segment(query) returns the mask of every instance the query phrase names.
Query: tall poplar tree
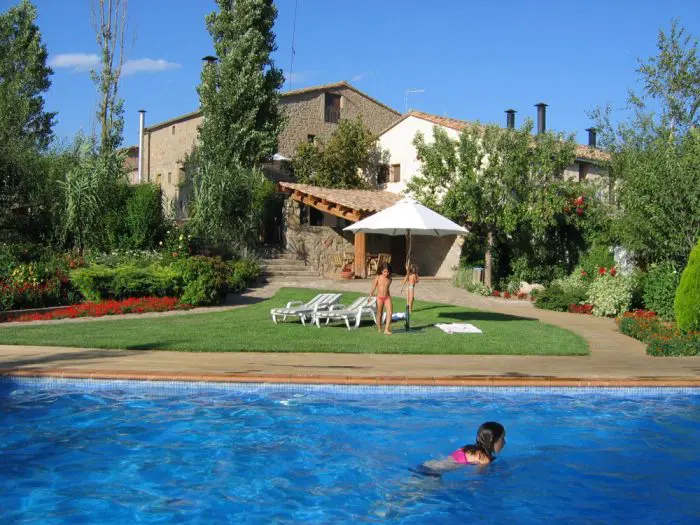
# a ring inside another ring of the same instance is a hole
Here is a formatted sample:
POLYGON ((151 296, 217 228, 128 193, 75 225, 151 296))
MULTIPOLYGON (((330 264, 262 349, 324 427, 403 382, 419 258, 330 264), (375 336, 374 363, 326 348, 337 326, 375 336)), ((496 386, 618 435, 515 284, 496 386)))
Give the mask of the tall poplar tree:
POLYGON ((278 136, 284 123, 278 95, 284 81, 282 71, 275 66, 270 54, 276 49, 273 27, 278 11, 271 0, 217 0, 218 10, 206 16, 207 27, 213 39, 217 60, 205 65, 198 90, 203 114, 199 146, 192 156, 188 178, 193 199, 190 208, 191 226, 209 248, 240 253, 257 242, 265 200, 272 190, 259 166, 276 152, 278 136))
POLYGON ((228 167, 253 168, 276 152, 278 136, 283 126, 283 119, 279 102, 279 91, 284 81, 282 71, 275 66, 270 54, 276 49, 275 36, 272 30, 278 11, 271 0, 217 0, 219 10, 208 15, 206 19, 207 28, 213 38, 217 61, 204 67, 201 84, 198 88, 204 119, 200 130, 201 152, 204 161, 214 161, 228 167))

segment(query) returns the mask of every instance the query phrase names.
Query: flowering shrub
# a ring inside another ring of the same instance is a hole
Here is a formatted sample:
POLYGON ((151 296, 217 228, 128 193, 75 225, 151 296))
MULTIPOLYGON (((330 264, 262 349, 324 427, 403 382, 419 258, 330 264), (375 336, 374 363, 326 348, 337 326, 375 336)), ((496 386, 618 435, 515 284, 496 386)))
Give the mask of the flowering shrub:
POLYGON ((192 253, 191 243, 192 237, 182 228, 174 226, 166 231, 165 240, 159 242, 159 247, 163 252, 166 257, 179 258, 186 257, 192 253))
POLYGON ((593 309, 593 305, 585 303, 586 304, 573 304, 569 306, 568 310, 570 313, 585 314, 591 314, 593 309))
POLYGON ((648 355, 661 356, 687 356, 700 355, 700 332, 681 333, 673 324, 661 321, 654 312, 638 310, 633 312, 628 312, 618 319, 619 329, 623 333, 648 344, 646 351, 648 355))
POLYGON ((501 296, 501 292, 496 290, 493 290, 491 293, 492 296, 495 297, 499 297, 501 296))
POLYGON ((0 310, 6 310, 47 307, 68 304, 81 300, 81 296, 72 285, 65 269, 61 267, 59 262, 54 261, 53 263, 46 263, 34 262, 15 266, 7 277, 0 277, 0 310))
MULTIPOLYGON (((132 265, 144 267, 159 261, 162 259, 162 254, 154 250, 114 250, 108 253, 91 252, 85 255, 85 263, 89 265, 96 265, 113 268, 125 265, 132 265)), ((81 264, 76 266, 71 266, 71 268, 84 266, 86 264, 81 264)))
POLYGON ((677 334, 672 337, 664 337, 656 334, 651 337, 647 349, 647 354, 654 356, 693 356, 700 355, 700 333, 695 332, 684 334, 677 334))
POLYGON ((119 301, 87 302, 56 311, 29 313, 6 317, 3 321, 8 322, 15 321, 22 322, 71 318, 84 317, 95 317, 133 313, 158 312, 191 309, 191 305, 180 302, 177 298, 167 297, 159 298, 151 297, 132 298, 119 301))
POLYGON ((632 299, 633 287, 633 283, 632 279, 622 276, 616 276, 606 273, 599 276, 590 286, 588 291, 587 302, 593 305, 592 313, 597 316, 615 316, 620 315, 629 309, 632 299))
POLYGON ((523 292, 518 292, 516 297, 520 300, 527 300, 528 298, 528 294, 523 292))
POLYGON ((583 298, 579 295, 565 290, 558 284, 553 284, 537 294, 535 306, 539 308, 555 311, 566 312, 571 304, 576 304, 583 298))
POLYGON ((505 292, 504 292, 502 296, 506 299, 510 299, 511 298, 511 294, 507 291, 505 292))

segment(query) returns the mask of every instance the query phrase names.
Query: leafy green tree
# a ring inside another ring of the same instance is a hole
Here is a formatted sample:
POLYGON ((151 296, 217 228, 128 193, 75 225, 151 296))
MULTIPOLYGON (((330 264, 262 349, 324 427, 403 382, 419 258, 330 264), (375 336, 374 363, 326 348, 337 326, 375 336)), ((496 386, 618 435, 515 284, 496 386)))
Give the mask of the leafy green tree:
POLYGON ((461 224, 471 223, 486 235, 485 258, 485 285, 492 286, 493 253, 498 235, 511 236, 524 227, 530 230, 533 244, 551 227, 555 226, 562 211, 570 202, 570 192, 561 179, 562 171, 575 160, 575 144, 572 137, 567 138, 550 132, 532 136, 532 122, 527 120, 519 130, 502 129, 495 125, 473 125, 463 128, 458 141, 452 140, 445 131, 436 126, 433 131, 434 141, 429 144, 419 132, 413 142, 423 163, 421 174, 410 181, 406 188, 421 201, 461 224))
POLYGON ((270 54, 276 49, 273 26, 278 11, 271 0, 217 0, 218 10, 208 15, 206 19, 207 28, 212 36, 218 60, 204 67, 198 91, 204 119, 200 129, 201 157, 205 163, 215 162, 229 168, 242 168, 249 169, 257 166, 276 152, 278 136, 284 124, 279 98, 279 91, 284 81, 282 71, 275 66, 270 54))
POLYGON ((620 209, 616 227, 623 246, 632 252, 637 262, 643 265, 670 260, 683 267, 700 234, 700 135, 697 128, 700 123, 700 65, 697 54, 697 40, 685 34, 685 30, 674 20, 669 33, 660 30, 657 43, 658 54, 641 62, 637 72, 644 87, 642 93, 631 93, 628 100, 631 116, 615 125, 610 107, 598 108, 591 112, 602 132, 601 144, 613 154, 609 168, 616 181, 616 199, 620 209))
POLYGON ((313 143, 302 143, 298 147, 293 160, 294 174, 299 182, 329 188, 369 188, 373 182, 372 169, 377 164, 378 152, 377 139, 359 117, 354 120, 340 120, 338 127, 326 144, 320 140, 313 143))
POLYGON ((33 205, 32 198, 41 179, 35 171, 40 161, 38 155, 47 148, 51 140, 55 113, 45 111, 43 94, 49 89, 52 70, 46 65, 47 51, 36 23, 37 9, 27 0, 23 1, 0 15, 0 230, 6 234, 21 235, 25 228, 30 225, 38 207, 33 205))

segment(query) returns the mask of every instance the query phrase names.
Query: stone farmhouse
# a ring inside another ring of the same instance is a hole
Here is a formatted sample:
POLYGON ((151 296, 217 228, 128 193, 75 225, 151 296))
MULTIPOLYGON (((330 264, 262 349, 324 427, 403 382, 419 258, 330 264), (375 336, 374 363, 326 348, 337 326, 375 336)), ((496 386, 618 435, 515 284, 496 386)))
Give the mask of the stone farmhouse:
MULTIPOLYGON (((340 82, 281 93, 281 104, 288 118, 288 123, 279 138, 278 158, 292 158, 298 145, 303 142, 330 138, 340 119, 353 119, 360 116, 372 132, 377 134, 400 117, 400 113, 369 96, 346 82, 340 82)), ((138 145, 127 149, 127 162, 130 182, 152 182, 160 185, 166 201, 175 203, 177 218, 186 217, 186 196, 181 193, 179 184, 183 177, 183 160, 192 150, 198 138, 198 129, 202 120, 202 112, 198 110, 147 127, 143 126, 145 110, 141 112, 142 130, 138 139, 143 149, 140 159, 138 145)), ((278 160, 274 160, 264 170, 273 181, 286 178, 278 160)))
MULTIPOLYGON (((412 141, 419 130, 430 141, 434 126, 441 126, 454 139, 469 122, 412 110, 403 115, 343 81, 286 92, 281 95, 281 102, 288 118, 286 126, 279 138, 278 152, 264 168, 266 175, 278 185, 277 205, 268 215, 262 233, 265 243, 292 253, 322 275, 333 276, 349 263, 358 277, 366 277, 380 256, 389 257, 396 272, 402 273, 406 258, 405 238, 363 234, 353 235, 343 231, 344 227, 394 204, 400 199, 408 181, 422 168, 412 141), (339 190, 299 184, 283 169, 284 160, 292 157, 298 145, 306 141, 327 140, 336 129, 340 119, 353 119, 359 116, 379 140, 379 144, 389 158, 375 190, 339 190)), ((183 161, 196 143, 202 112, 196 111, 146 128, 142 111, 140 139, 142 156, 137 145, 128 149, 131 182, 153 182, 160 185, 166 200, 175 203, 177 218, 186 218, 186 195, 182 195, 179 184, 183 176, 183 161)), ((464 238, 450 237, 414 237, 412 258, 422 275, 448 278, 458 264, 464 238)), ((588 146, 578 146, 575 163, 565 170, 564 177, 569 180, 588 180, 601 177, 607 155, 596 147, 595 129, 590 128, 588 146)), ((538 104, 538 133, 545 130, 545 104, 538 104)), ((507 126, 514 127, 515 110, 507 110, 507 126)))

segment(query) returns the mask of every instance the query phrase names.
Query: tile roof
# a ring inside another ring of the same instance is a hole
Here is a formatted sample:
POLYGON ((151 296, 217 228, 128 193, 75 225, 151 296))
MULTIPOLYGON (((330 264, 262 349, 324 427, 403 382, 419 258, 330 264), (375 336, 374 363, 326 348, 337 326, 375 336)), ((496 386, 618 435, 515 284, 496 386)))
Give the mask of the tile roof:
MULTIPOLYGON (((280 93, 280 97, 284 98, 301 94, 332 89, 343 88, 347 88, 352 90, 383 107, 393 112, 397 115, 401 115, 401 113, 356 88, 346 81, 341 81, 334 83, 308 87, 280 93)), ((194 118, 202 116, 202 110, 196 110, 152 125, 145 128, 145 131, 153 131, 176 123, 194 118)))
POLYGON ((303 184, 284 182, 280 182, 279 186, 283 189, 300 192, 321 199, 355 210, 363 214, 368 213, 375 213, 391 206, 403 198, 404 196, 385 191, 377 190, 339 189, 326 188, 303 184))
MULTIPOLYGON (((460 131, 469 126, 478 125, 473 122, 435 115, 420 111, 412 110, 405 114, 397 121, 380 133, 380 135, 392 128, 402 121, 411 116, 458 131, 460 131)), ((576 155, 577 159, 589 160, 601 162, 610 160, 610 154, 602 150, 585 145, 576 145, 576 155)))

